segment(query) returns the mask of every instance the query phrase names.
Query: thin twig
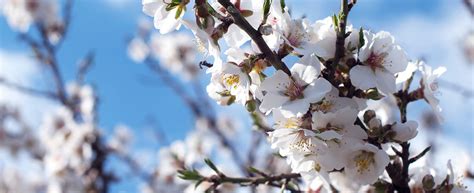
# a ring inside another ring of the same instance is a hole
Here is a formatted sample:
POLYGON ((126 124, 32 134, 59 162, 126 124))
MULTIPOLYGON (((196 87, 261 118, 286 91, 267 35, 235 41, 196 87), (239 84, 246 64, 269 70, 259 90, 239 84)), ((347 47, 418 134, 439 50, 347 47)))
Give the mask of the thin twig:
POLYGON ((60 45, 61 46, 65 39, 69 31, 70 26, 72 19, 71 21, 72 15, 72 10, 74 2, 74 0, 67 0, 65 4, 63 9, 64 11, 63 21, 64 23, 63 30, 60 38, 58 42, 56 43, 55 48, 55 49, 59 49, 60 45))
POLYGON ((38 90, 33 88, 31 88, 7 81, 4 79, 0 77, 0 84, 1 84, 7 87, 24 93, 48 98, 53 100, 57 100, 58 98, 58 97, 54 92, 38 90))
POLYGON ((446 80, 440 79, 438 79, 438 81, 440 84, 441 88, 444 88, 452 91, 456 93, 458 93, 464 97, 469 98, 474 98, 474 91, 463 87, 463 86, 457 84, 446 80))
POLYGON ((415 162, 422 157, 427 153, 430 151, 431 147, 432 146, 428 146, 428 147, 424 149, 421 153, 412 158, 409 159, 409 162, 410 164, 415 162))
MULTIPOLYGON (((285 182, 283 181, 290 181, 294 179, 298 179, 302 176, 301 175, 297 173, 291 173, 287 174, 273 175, 268 175, 265 177, 249 177, 245 178, 235 177, 230 177, 223 175, 216 175, 209 177, 205 177, 201 180, 206 181, 212 183, 218 186, 218 185, 226 183, 239 184, 243 186, 255 186, 263 184, 269 185, 271 186, 280 188, 285 182)), ((290 186, 285 186, 285 189, 290 191, 291 192, 296 193, 303 192, 290 186)))

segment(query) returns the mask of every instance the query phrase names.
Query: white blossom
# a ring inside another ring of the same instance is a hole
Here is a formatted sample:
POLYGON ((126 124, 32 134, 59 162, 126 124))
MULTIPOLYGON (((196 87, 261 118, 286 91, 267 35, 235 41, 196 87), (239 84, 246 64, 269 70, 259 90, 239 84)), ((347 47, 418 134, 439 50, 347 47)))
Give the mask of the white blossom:
POLYGON ((142 38, 134 37, 129 43, 128 48, 128 52, 127 52, 130 58, 135 62, 139 63, 144 61, 148 56, 150 52, 150 48, 148 46, 144 41, 142 38))
POLYGON ((393 139, 400 142, 405 142, 412 139, 417 136, 418 130, 417 132, 418 124, 416 121, 408 121, 405 123, 396 123, 396 124, 392 126, 392 129, 395 133, 395 135, 393 139))
POLYGON ((155 57, 159 59, 160 65, 172 73, 179 76, 183 77, 184 80, 192 80, 198 75, 199 71, 197 57, 197 49, 193 43, 192 45, 193 39, 189 34, 181 33, 172 33, 164 35, 159 35, 154 33, 151 36, 150 42, 151 54, 155 57))
POLYGON ((320 62, 316 59, 314 55, 307 55, 294 65, 291 69, 292 77, 289 76, 281 70, 276 71, 273 76, 265 79, 260 86, 260 90, 265 93, 262 99, 262 103, 259 108, 263 112, 269 112, 273 109, 280 108, 284 111, 290 112, 294 114, 303 114, 307 112, 311 103, 317 102, 323 98, 325 94, 331 90, 331 84, 326 80, 322 78, 318 78, 321 69, 320 66, 320 62))
POLYGON ((359 109, 359 105, 358 105, 357 101, 352 98, 343 97, 339 97, 339 90, 333 87, 332 87, 331 91, 326 94, 325 96, 320 102, 312 104, 311 109, 313 111, 320 111, 326 113, 331 112, 335 112, 344 108, 349 107, 353 109, 359 109))
POLYGON ((190 0, 185 0, 174 3, 177 1, 165 0, 142 0, 143 10, 144 13, 154 18, 154 24, 155 28, 159 30, 161 34, 165 34, 175 30, 179 29, 181 25, 180 21, 184 14, 186 9, 186 5, 190 0))
POLYGON ((346 158, 346 166, 344 169, 344 173, 350 178, 354 180, 354 182, 365 185, 366 184, 371 184, 375 183, 378 178, 384 171, 389 162, 389 157, 386 152, 382 150, 371 144, 357 145, 355 144, 351 151, 346 158))
POLYGON ((182 20, 181 22, 190 30, 191 30, 195 37, 195 43, 197 47, 198 51, 202 52, 207 58, 208 54, 214 58, 214 65, 213 67, 208 69, 207 72, 211 72, 219 70, 222 66, 221 51, 217 41, 212 36, 212 32, 208 31, 206 31, 200 28, 194 23, 192 21, 182 20))
POLYGON ((6 18, 8 23, 12 28, 21 32, 27 32, 29 28, 33 23, 37 22, 49 26, 59 21, 58 14, 58 5, 56 0, 5 0, 1 2, 2 7, 1 11, 6 18))
POLYGON ((422 61, 419 65, 419 70, 420 70, 422 74, 421 87, 423 90, 423 95, 425 99, 432 108, 436 115, 439 120, 443 120, 441 113, 442 109, 439 105, 439 100, 434 96, 439 94, 438 88, 438 84, 437 79, 446 71, 446 67, 439 67, 433 70, 431 66, 429 66, 423 62, 422 61))
POLYGON ((405 53, 395 42, 393 37, 390 33, 382 31, 376 34, 372 34, 369 32, 364 32, 365 44, 360 50, 358 54, 358 58, 362 64, 354 66, 350 71, 350 78, 353 85, 364 90, 371 88, 376 88, 385 94, 391 94, 396 92, 396 81, 395 74, 404 70, 405 70, 408 63, 407 57, 405 53))

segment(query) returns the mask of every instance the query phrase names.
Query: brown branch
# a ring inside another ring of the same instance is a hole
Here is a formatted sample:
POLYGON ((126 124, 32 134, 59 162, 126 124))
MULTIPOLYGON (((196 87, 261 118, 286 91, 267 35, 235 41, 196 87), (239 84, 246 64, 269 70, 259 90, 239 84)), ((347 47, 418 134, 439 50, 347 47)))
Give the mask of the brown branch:
MULTIPOLYGON (((411 143, 405 142, 401 143, 402 150, 397 152, 398 157, 401 159, 401 163, 390 163, 386 168, 387 172, 392 180, 392 184, 393 188, 399 192, 407 192, 407 193, 411 192, 409 185, 410 178, 409 173, 409 166, 413 160, 408 157, 410 157, 409 148, 411 143)), ((410 94, 408 93, 409 85, 412 82, 409 79, 405 84, 404 88, 394 95, 400 100, 397 100, 400 113, 401 121, 404 124, 407 120, 407 106, 410 102, 410 94)), ((415 156, 415 159, 419 159, 418 156, 415 156)), ((424 155, 423 153, 420 157, 424 155)))
POLYGON ((264 184, 279 188, 283 187, 291 192, 296 193, 303 192, 290 186, 284 186, 284 184, 292 180, 299 179, 301 175, 297 173, 287 173, 289 174, 272 175, 268 175, 260 177, 251 177, 245 178, 233 177, 229 177, 225 175, 221 174, 222 175, 216 175, 202 178, 201 180, 212 183, 216 187, 220 185, 225 183, 238 184, 244 186, 256 186, 264 184))
POLYGON ((427 153, 430 151, 431 147, 432 146, 428 146, 428 147, 424 149, 421 153, 412 158, 409 159, 409 162, 410 164, 415 162, 422 157, 427 153))
POLYGON ((281 61, 277 54, 274 53, 268 46, 264 40, 261 33, 252 27, 245 18, 241 15, 239 10, 228 0, 217 0, 227 11, 232 17, 235 24, 240 28, 246 32, 256 44, 265 56, 265 59, 269 61, 275 69, 284 71, 286 74, 291 75, 291 73, 287 66, 281 61))
POLYGON ((339 21, 337 28, 337 33, 336 46, 334 58, 333 63, 333 67, 335 67, 344 56, 345 54, 345 47, 346 29, 347 19, 349 12, 348 0, 341 0, 341 7, 339 21))

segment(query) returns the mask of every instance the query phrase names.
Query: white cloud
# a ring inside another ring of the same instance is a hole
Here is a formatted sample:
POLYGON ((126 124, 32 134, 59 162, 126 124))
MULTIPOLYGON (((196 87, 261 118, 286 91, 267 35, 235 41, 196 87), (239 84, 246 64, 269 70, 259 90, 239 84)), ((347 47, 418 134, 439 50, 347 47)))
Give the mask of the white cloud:
MULTIPOLYGON (((27 87, 35 88, 42 87, 37 83, 40 82, 45 81, 42 76, 42 71, 39 65, 35 63, 33 59, 22 53, 0 50, 0 77, 13 83, 27 87)), ((51 100, 36 96, 28 95, 19 91, 12 89, 0 84, 0 104, 7 104, 11 106, 16 107, 21 111, 22 115, 30 124, 35 125, 39 124, 42 119, 44 114, 54 109, 55 104, 51 100)))

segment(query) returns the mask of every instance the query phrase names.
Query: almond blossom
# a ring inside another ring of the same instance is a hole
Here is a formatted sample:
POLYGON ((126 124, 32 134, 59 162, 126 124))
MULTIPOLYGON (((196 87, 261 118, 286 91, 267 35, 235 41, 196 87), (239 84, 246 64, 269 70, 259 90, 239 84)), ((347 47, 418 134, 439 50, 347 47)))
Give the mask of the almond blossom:
POLYGON ((165 34, 175 30, 179 29, 181 25, 180 21, 184 14, 186 10, 186 6, 189 2, 189 0, 181 0, 177 1, 167 0, 142 0, 143 10, 144 13, 154 18, 154 24, 155 28, 159 30, 161 34, 165 34))
POLYGON ((378 178, 384 171, 389 162, 389 157, 386 152, 382 150, 371 144, 367 144, 363 145, 356 145, 350 150, 352 151, 345 160, 347 161, 346 166, 344 169, 345 174, 356 182, 360 184, 371 184, 375 182, 378 178))
POLYGON ((303 114, 307 112, 311 103, 317 102, 323 98, 325 94, 331 90, 331 85, 327 80, 317 77, 319 76, 320 64, 317 60, 314 55, 307 55, 294 65, 291 69, 292 77, 289 76, 280 70, 276 71, 274 75, 264 80, 260 86, 261 91, 265 93, 262 99, 262 103, 260 106, 260 110, 267 113, 276 108, 281 107, 282 110, 290 112, 294 114, 303 114))
POLYGON ((196 59, 198 50, 194 44, 190 44, 193 40, 191 35, 183 33, 172 33, 164 35, 160 35, 153 33, 150 38, 150 54, 159 59, 160 65, 169 71, 174 74, 179 75, 185 80, 191 80, 195 78, 198 74, 199 70, 196 59))
POLYGON ((432 67, 427 65, 423 62, 419 64, 419 69, 422 75, 421 86, 423 90, 423 94, 424 98, 432 108, 436 115, 439 120, 443 120, 441 113, 442 109, 439 105, 439 100, 434 96, 439 94, 438 88, 438 84, 437 79, 446 71, 446 67, 439 67, 433 70, 432 67))
POLYGON ((8 23, 12 28, 21 32, 27 32, 30 26, 36 22, 41 23, 45 25, 51 25, 55 23, 59 20, 58 15, 58 2, 55 0, 6 0, 1 2, 2 7, 1 11, 6 18, 8 23))
POLYGON ((148 46, 144 41, 142 38, 134 37, 129 43, 128 47, 127 52, 130 58, 135 62, 140 63, 138 62, 143 62, 148 56, 150 52, 150 48, 148 46))
POLYGON ((358 54, 358 60, 363 64, 354 66, 350 71, 350 78, 353 85, 363 90, 371 88, 376 88, 387 95, 396 92, 396 81, 395 74, 404 70, 408 64, 407 56, 400 46, 396 45, 393 37, 390 33, 382 31, 375 34, 365 31, 364 34, 366 41, 364 46, 360 50, 358 54))

